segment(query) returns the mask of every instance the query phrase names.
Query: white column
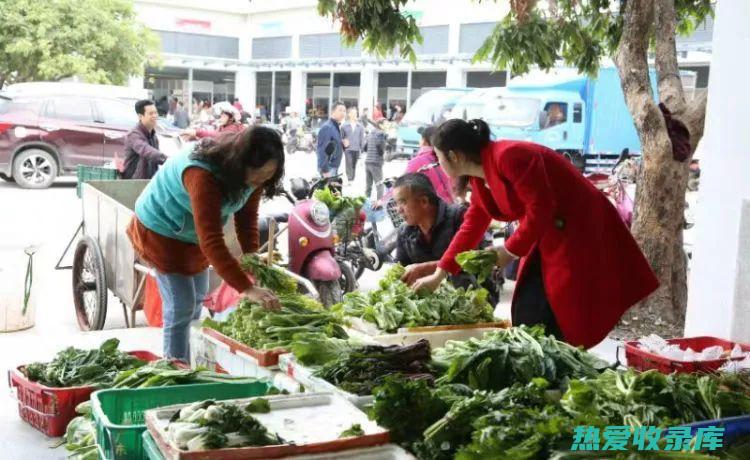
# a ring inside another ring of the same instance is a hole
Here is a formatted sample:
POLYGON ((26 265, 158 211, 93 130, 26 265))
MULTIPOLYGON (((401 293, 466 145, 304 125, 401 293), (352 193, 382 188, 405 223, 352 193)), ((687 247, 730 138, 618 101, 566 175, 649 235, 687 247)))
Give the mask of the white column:
POLYGON ((240 66, 236 74, 235 89, 235 94, 247 112, 252 114, 255 106, 255 72, 250 67, 244 66, 240 66))
POLYGON ((750 342, 750 296, 748 292, 750 266, 750 205, 742 201, 750 197, 750 182, 747 178, 750 170, 750 157, 747 153, 750 137, 746 122, 750 117, 750 93, 740 90, 746 86, 746 77, 750 72, 750 61, 736 58, 750 47, 750 2, 717 2, 713 40, 713 49, 705 134, 702 147, 706 151, 701 160, 701 184, 697 213, 696 240, 691 267, 688 306, 685 330, 686 336, 710 335, 750 342))
POLYGON ((450 88, 460 88, 465 86, 465 72, 458 64, 454 63, 448 65, 446 76, 446 86, 450 88))
POLYGON ((371 114, 373 107, 373 101, 377 90, 376 86, 375 71, 372 67, 368 65, 361 70, 360 77, 359 108, 360 112, 366 107, 371 114))
POLYGON ((290 79, 290 106, 300 114, 305 114, 306 83, 305 74, 299 69, 292 69, 290 79))

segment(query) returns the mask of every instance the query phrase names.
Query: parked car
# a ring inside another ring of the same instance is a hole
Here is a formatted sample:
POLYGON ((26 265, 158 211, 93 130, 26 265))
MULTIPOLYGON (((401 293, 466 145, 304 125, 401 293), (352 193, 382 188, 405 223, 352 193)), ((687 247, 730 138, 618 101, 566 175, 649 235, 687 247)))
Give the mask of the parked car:
MULTIPOLYGON (((133 107, 137 100, 149 97, 147 91, 107 85, 94 85, 74 83, 25 83, 10 86, 0 94, 0 178, 12 181, 25 188, 48 188, 57 177, 74 173, 77 165, 102 166, 124 158, 124 143, 126 134, 138 121, 133 107)), ((175 132, 161 126, 156 130, 160 138, 160 147, 167 153, 173 150, 175 132)))

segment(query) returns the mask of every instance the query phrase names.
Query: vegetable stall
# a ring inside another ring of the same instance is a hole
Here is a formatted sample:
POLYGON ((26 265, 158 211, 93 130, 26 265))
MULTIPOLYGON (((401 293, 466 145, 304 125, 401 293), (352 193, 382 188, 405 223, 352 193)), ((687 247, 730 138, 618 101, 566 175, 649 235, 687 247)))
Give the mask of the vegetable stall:
MULTIPOLYGON (((630 369, 548 336, 541 327, 512 327, 495 319, 484 290, 441 286, 434 294, 414 293, 399 280, 404 268, 394 265, 374 291, 348 293, 342 303, 330 309, 297 291, 296 282, 280 270, 251 256, 242 261, 253 268, 259 283, 276 291, 282 304, 280 310, 270 311, 244 299, 222 322, 207 317, 190 338, 196 361, 191 365, 165 360, 145 351, 121 351, 115 338, 93 349, 65 348, 47 362, 26 364, 10 371, 10 383, 17 390, 21 418, 48 436, 63 436, 69 458, 79 459, 314 458, 525 459, 750 459, 750 347, 732 342, 650 337, 625 344, 630 369), (681 359, 695 361, 695 367, 677 366, 681 359), (459 341, 445 331, 464 331, 459 341), (648 440, 648 449, 639 448, 638 439, 648 440)), ((486 253, 476 252, 460 258, 466 269, 481 277, 492 262, 486 253)))

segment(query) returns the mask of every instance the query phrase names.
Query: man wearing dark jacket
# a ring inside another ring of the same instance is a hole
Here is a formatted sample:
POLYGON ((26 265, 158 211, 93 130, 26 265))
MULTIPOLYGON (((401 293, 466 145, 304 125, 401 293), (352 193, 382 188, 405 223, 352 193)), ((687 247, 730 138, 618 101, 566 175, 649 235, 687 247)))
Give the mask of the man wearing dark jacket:
POLYGON ((159 151, 159 143, 155 131, 158 119, 157 108, 152 100, 141 100, 135 103, 135 110, 139 119, 138 124, 126 135, 125 146, 126 156, 122 176, 126 179, 151 179, 157 171, 159 166, 166 161, 166 155, 159 151))
POLYGON ((367 136, 366 141, 365 149, 367 153, 365 160, 366 184, 366 197, 370 198, 373 184, 377 184, 377 200, 383 196, 383 185, 379 183, 383 180, 383 171, 384 155, 387 142, 387 135, 382 129, 384 125, 384 118, 376 122, 376 128, 367 136))
POLYGON ((365 142, 365 129, 358 119, 357 109, 353 107, 348 110, 348 121, 344 123, 341 129, 343 142, 345 150, 345 167, 347 179, 350 183, 355 180, 357 163, 358 163, 360 154, 365 142))
POLYGON ((321 126, 318 133, 317 146, 318 172, 323 177, 328 177, 337 175, 343 156, 343 146, 341 134, 341 124, 346 115, 346 110, 345 105, 338 101, 333 104, 330 119, 321 126))
MULTIPOLYGON (((407 268, 402 280, 410 285, 426 273, 433 273, 441 257, 447 249, 453 237, 461 226, 467 208, 462 205, 449 205, 438 197, 431 182, 425 175, 418 173, 408 173, 398 178, 394 186, 394 196, 399 212, 404 217, 404 223, 398 230, 396 261, 407 268)), ((449 278, 455 287, 467 287, 475 285, 475 278, 464 271, 449 278)), ((487 288, 490 294, 489 300, 494 304, 498 301, 497 286, 494 279, 485 282, 483 287, 487 288)))

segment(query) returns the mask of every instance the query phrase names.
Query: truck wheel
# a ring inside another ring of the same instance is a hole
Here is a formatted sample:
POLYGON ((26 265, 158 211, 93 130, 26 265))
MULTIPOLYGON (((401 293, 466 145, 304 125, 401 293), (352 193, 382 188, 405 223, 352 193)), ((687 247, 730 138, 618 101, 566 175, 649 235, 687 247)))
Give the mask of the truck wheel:
POLYGON ((49 152, 39 149, 29 149, 20 153, 15 159, 13 163, 13 177, 20 187, 30 189, 42 189, 50 187, 58 174, 58 168, 56 160, 49 152))

